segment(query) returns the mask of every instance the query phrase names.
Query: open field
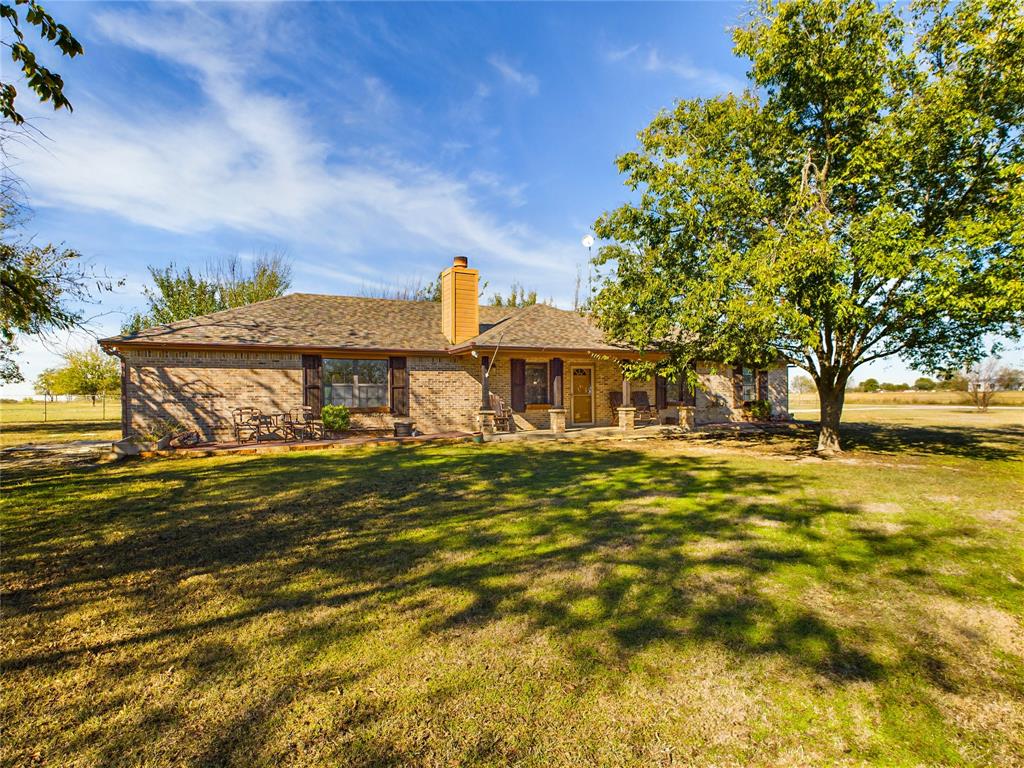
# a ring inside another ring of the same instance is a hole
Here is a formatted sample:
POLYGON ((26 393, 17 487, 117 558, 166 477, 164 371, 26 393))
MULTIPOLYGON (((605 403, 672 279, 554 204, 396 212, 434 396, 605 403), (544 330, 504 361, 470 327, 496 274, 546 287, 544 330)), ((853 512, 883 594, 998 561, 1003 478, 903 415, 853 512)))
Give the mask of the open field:
POLYGON ((100 400, 93 406, 89 401, 51 402, 46 405, 47 420, 43 422, 43 402, 0 403, 0 448, 26 444, 59 443, 82 440, 116 440, 120 438, 120 400, 108 399, 104 407, 100 400))
MULTIPOLYGON (((928 392, 886 392, 868 393, 851 391, 846 393, 845 405, 961 405, 973 407, 969 395, 965 392, 948 392, 944 391, 928 392)), ((1013 406, 1024 407, 1024 391, 1008 391, 995 393, 992 403, 993 406, 1013 406)), ((803 394, 790 393, 790 408, 819 408, 817 393, 803 394)))
POLYGON ((811 431, 645 443, 447 446, 67 466, 5 473, 2 662, 5 673, 3 763, 9 765, 544 765, 1010 765, 1024 763, 1024 427, 991 414, 985 424, 847 425, 852 450, 838 461, 810 457, 811 431))

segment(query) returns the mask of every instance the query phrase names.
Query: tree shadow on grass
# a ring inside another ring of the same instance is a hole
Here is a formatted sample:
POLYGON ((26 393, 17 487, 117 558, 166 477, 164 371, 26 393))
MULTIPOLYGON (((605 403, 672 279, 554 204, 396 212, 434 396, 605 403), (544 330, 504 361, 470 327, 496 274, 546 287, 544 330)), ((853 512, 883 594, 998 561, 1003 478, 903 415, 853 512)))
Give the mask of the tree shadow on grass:
MULTIPOLYGON (((511 620, 559 641, 582 686, 599 670, 625 667, 632 656, 656 644, 682 648, 697 643, 713 643, 742 658, 770 655, 838 682, 878 680, 895 664, 871 657, 865 629, 838 625, 828 616, 780 597, 769 587, 793 569, 804 569, 826 584, 831 568, 861 575, 903 559, 909 551, 870 531, 847 530, 861 554, 840 561, 820 540, 817 524, 858 511, 822 500, 788 498, 789 476, 771 468, 741 469, 715 456, 663 455, 619 447, 516 447, 489 446, 308 453, 97 468, 72 467, 37 479, 20 490, 50 500, 40 512, 14 514, 7 529, 6 620, 11 626, 51 624, 78 610, 123 622, 128 609, 133 629, 102 643, 60 635, 29 647, 25 637, 3 662, 8 674, 39 678, 109 657, 137 673, 177 666, 197 681, 229 678, 253 662, 225 640, 224 632, 252 631, 271 617, 291 616, 288 629, 260 642, 315 658, 329 646, 373 638, 378 622, 405 623, 424 639, 445 642, 511 620), (244 607, 205 611, 188 585, 212 577, 224 593, 244 596, 244 607), (771 521, 770 536, 753 523, 771 521), (783 501, 766 508, 764 497, 783 501)), ((211 764, 258 753, 276 711, 310 684, 299 673, 268 682, 272 690, 203 749, 211 764)), ((165 735, 194 716, 182 707, 149 711, 138 728, 165 735)), ((104 755, 111 762, 139 736, 130 729, 107 735, 104 755)), ((941 534, 920 534, 904 542, 921 556, 942 545, 941 534)), ((104 717, 123 705, 123 695, 90 699, 90 715, 104 717)), ((388 756, 388 744, 373 747, 388 756)))
MULTIPOLYGON (((988 460, 1024 459, 1024 425, 1008 425, 999 427, 925 426, 868 422, 843 421, 840 431, 843 450, 851 453, 860 452, 949 456, 988 460)), ((768 453, 789 453, 802 456, 813 454, 817 439, 817 422, 799 421, 794 424, 779 425, 769 424, 740 429, 732 428, 717 430, 713 428, 689 434, 682 439, 700 444, 724 446, 742 449, 751 447, 768 453)))
POLYGON ((937 455, 989 460, 1024 459, 1024 425, 1009 425, 1000 427, 918 426, 854 422, 844 422, 841 431, 844 450, 867 451, 890 454, 909 453, 927 455, 937 455))

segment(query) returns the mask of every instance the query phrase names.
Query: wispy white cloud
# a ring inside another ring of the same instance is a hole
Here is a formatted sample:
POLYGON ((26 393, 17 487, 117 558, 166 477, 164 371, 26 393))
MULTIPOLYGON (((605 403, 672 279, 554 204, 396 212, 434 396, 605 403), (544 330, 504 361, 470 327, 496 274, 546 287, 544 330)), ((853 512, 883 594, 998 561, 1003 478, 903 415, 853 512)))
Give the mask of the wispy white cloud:
POLYGON ((539 81, 535 76, 520 69, 501 56, 493 55, 488 58, 488 63, 498 71, 506 82, 522 90, 532 96, 538 95, 539 89, 539 81))
POLYGON ((735 77, 712 68, 700 67, 685 57, 666 56, 657 47, 633 45, 625 48, 610 48, 604 51, 604 56, 607 61, 614 63, 627 61, 647 72, 654 73, 666 73, 692 83, 705 86, 709 89, 720 92, 742 92, 745 83, 735 77))
MULTIPOLYGON (((207 15, 202 7, 151 14, 110 13, 99 17, 99 26, 111 39, 167 60, 197 82, 202 98, 189 113, 158 109, 130 121, 119 112, 98 103, 76 102, 75 120, 53 125, 51 145, 26 160, 23 169, 37 204, 66 206, 116 215, 135 223, 183 234, 205 233, 222 227, 276 238, 295 253, 307 249, 352 256, 371 251, 466 253, 507 265, 506 269, 533 267, 560 270, 550 253, 563 245, 493 213, 486 201, 499 197, 514 205, 521 203, 522 188, 502 184, 499 178, 481 171, 463 178, 389 153, 356 148, 338 160, 339 148, 327 141, 301 103, 276 93, 260 92, 252 75, 259 65, 258 45, 232 45, 232 25, 207 15)), ((394 100, 384 81, 371 78, 360 81, 368 111, 394 109, 394 100)), ((516 71, 524 88, 537 88, 530 77, 516 71)))
POLYGON ((617 62, 622 60, 628 58, 638 51, 640 46, 638 44, 619 49, 615 48, 612 48, 605 51, 605 58, 611 62, 617 62))

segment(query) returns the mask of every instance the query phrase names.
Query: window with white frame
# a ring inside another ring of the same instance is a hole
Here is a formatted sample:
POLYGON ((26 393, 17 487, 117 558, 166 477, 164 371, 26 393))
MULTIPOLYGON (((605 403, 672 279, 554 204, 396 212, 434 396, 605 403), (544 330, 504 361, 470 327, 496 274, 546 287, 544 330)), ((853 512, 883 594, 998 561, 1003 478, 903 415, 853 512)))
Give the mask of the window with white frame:
POLYGON ((344 405, 353 409, 387 408, 388 370, 388 360, 338 359, 324 358, 322 364, 324 397, 323 404, 344 405))

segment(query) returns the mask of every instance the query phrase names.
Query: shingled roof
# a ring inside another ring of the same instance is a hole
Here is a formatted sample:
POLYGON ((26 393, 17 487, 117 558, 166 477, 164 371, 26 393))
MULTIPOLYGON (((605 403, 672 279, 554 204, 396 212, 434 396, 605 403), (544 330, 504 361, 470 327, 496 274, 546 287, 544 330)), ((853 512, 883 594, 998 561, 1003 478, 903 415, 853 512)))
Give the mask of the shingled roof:
POLYGON ((379 352, 443 352, 495 347, 546 350, 623 351, 604 342, 601 332, 580 314, 544 305, 516 308, 479 306, 481 334, 453 349, 442 333, 441 303, 295 293, 261 302, 148 329, 135 334, 115 336, 100 341, 105 348, 134 347, 235 347, 269 349, 340 350, 379 352))
POLYGON ((534 350, 565 351, 577 350, 605 353, 613 353, 627 351, 625 347, 609 344, 602 333, 590 319, 576 312, 564 310, 545 304, 535 304, 517 310, 509 316, 486 328, 481 324, 481 334, 461 344, 454 351, 477 348, 528 349, 534 350))

